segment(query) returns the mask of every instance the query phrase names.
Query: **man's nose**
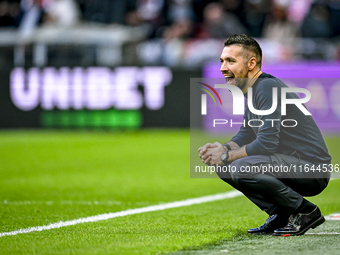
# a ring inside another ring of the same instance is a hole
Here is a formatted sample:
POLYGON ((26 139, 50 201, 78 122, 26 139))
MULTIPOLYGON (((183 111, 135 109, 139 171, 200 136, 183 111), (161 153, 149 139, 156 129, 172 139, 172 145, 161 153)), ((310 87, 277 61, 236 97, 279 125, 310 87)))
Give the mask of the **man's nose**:
POLYGON ((223 63, 222 62, 220 70, 221 72, 228 71, 229 71, 229 69, 227 65, 223 63))

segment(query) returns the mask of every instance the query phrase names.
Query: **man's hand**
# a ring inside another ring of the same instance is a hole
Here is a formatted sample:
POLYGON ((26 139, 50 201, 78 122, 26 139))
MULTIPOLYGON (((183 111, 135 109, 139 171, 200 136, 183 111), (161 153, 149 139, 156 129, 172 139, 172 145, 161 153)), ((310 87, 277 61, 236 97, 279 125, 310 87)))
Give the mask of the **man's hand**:
POLYGON ((219 164, 217 165, 222 165, 223 163, 220 158, 223 151, 224 152, 225 151, 224 147, 219 142, 215 142, 214 144, 209 143, 198 149, 198 150, 200 153, 199 155, 202 160, 202 162, 205 164, 212 165, 219 164))
POLYGON ((222 154, 225 150, 223 146, 223 145, 218 142, 216 142, 214 143, 215 147, 213 148, 208 149, 208 153, 209 151, 211 154, 211 159, 210 161, 211 165, 223 165, 223 163, 220 158, 222 154))
POLYGON ((203 163, 209 165, 211 164, 211 154, 212 156, 211 152, 208 151, 208 149, 213 148, 217 147, 216 146, 216 145, 211 143, 207 143, 207 144, 203 146, 198 149, 199 155, 199 156, 202 160, 203 163))

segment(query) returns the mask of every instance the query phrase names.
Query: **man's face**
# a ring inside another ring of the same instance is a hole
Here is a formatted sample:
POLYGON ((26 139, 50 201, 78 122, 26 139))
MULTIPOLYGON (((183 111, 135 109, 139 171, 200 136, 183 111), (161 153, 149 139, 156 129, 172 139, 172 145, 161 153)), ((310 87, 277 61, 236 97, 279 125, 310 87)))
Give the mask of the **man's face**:
POLYGON ((220 69, 226 80, 228 85, 234 85, 238 87, 242 90, 246 84, 246 78, 248 78, 248 68, 245 62, 244 51, 240 45, 232 45, 224 47, 220 59, 221 63, 221 67, 220 69))

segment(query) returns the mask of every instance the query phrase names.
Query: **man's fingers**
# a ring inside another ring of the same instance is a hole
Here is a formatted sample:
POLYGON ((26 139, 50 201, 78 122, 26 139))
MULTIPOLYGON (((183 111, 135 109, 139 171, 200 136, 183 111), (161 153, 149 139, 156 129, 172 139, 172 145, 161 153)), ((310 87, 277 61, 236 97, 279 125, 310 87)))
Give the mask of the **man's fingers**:
POLYGON ((208 164, 210 162, 211 158, 211 156, 208 157, 204 160, 203 161, 204 164, 208 164))
POLYGON ((200 152, 202 153, 200 154, 204 154, 209 147, 210 147, 211 143, 209 143, 207 144, 202 147, 200 152))
POLYGON ((203 154, 204 155, 207 151, 210 148, 214 148, 218 147, 218 144, 220 143, 216 142, 214 144, 210 143, 207 143, 207 144, 203 146, 198 148, 198 152, 200 153, 199 155, 201 158, 203 154))
POLYGON ((198 151, 202 154, 204 154, 207 150, 212 144, 211 143, 207 143, 207 144, 203 146, 198 148, 198 151))
POLYGON ((213 154, 210 153, 206 153, 202 155, 199 157, 203 160, 205 160, 213 154))
POLYGON ((200 153, 199 156, 201 158, 206 157, 206 156, 211 154, 208 153, 200 153))

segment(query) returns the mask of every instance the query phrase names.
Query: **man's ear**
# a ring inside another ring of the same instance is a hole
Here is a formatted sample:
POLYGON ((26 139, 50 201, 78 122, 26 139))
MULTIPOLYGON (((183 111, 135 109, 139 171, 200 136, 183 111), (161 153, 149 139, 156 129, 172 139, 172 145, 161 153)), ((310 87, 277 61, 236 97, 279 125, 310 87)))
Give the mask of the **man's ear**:
POLYGON ((248 64, 248 70, 251 71, 256 67, 257 61, 255 57, 253 57, 249 59, 248 64))

